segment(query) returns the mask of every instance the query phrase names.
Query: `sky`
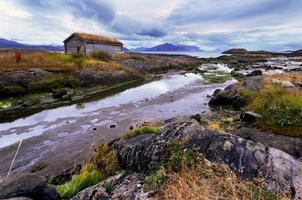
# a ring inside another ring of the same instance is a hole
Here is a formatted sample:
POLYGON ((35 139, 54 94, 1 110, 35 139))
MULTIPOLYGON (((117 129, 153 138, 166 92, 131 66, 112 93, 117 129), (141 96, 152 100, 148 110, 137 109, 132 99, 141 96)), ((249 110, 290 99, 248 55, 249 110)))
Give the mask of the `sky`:
POLYGON ((257 50, 261 49, 278 51, 302 49, 302 0, 0 0, 0 37, 28 44, 50 44, 63 45, 62 41, 74 32, 83 32, 106 35, 118 38, 129 48, 144 47, 149 47, 163 43, 194 45, 205 51, 218 51, 233 48, 246 48, 252 50, 257 50))

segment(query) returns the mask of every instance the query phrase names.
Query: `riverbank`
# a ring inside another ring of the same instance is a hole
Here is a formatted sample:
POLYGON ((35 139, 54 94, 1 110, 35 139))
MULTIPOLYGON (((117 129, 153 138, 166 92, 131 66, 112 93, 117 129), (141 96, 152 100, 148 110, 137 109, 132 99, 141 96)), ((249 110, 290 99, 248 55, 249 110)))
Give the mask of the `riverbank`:
POLYGON ((27 116, 43 110, 87 101, 93 97, 100 97, 132 87, 141 83, 148 82, 152 76, 170 70, 183 70, 194 69, 199 63, 199 59, 193 57, 181 55, 160 55, 131 53, 107 54, 89 57, 83 57, 79 55, 66 55, 55 53, 33 52, 24 52, 20 63, 15 63, 10 52, 2 52, 1 56, 0 71, 0 122, 10 121, 17 118, 27 116))

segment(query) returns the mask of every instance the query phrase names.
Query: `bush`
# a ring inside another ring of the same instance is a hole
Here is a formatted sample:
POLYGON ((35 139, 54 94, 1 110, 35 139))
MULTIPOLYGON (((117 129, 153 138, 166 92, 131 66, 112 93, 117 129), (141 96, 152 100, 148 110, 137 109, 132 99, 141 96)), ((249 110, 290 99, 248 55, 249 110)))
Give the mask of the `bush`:
POLYGON ((141 135, 150 134, 156 134, 160 131, 159 130, 158 128, 143 126, 143 127, 138 128, 133 131, 128 132, 124 137, 126 139, 130 139, 141 135))
POLYGON ((284 89, 280 87, 276 87, 262 91, 259 93, 246 93, 246 97, 248 98, 248 105, 242 109, 246 110, 250 110, 258 113, 263 115, 263 120, 257 122, 257 124, 261 125, 267 128, 278 128, 285 129, 302 130, 302 95, 297 92, 291 92, 284 89))
POLYGON ((81 171, 79 175, 73 175, 71 180, 65 184, 56 186, 56 189, 63 199, 68 199, 70 198, 82 190, 96 184, 103 179, 104 179, 104 175, 99 171, 95 169, 90 165, 85 165, 81 171))
POLYGON ((93 54, 92 55, 93 58, 103 61, 110 61, 112 60, 112 56, 111 54, 107 52, 100 51, 98 52, 97 52, 93 54))

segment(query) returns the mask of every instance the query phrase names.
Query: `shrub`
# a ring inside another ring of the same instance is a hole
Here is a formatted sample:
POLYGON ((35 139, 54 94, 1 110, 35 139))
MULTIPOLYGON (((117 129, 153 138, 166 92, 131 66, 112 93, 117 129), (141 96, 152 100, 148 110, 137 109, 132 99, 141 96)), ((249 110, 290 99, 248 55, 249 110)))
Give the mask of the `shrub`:
POLYGON ((103 179, 104 179, 104 175, 99 171, 93 168, 94 167, 88 164, 83 167, 79 175, 73 175, 71 180, 65 184, 56 186, 56 189, 63 199, 68 199, 76 194, 80 191, 88 187, 92 186, 96 184, 103 179))
POLYGON ((159 131, 159 129, 157 128, 145 126, 144 126, 142 127, 141 127, 127 133, 124 137, 126 139, 130 139, 141 135, 150 134, 157 134, 159 131))
POLYGON ((103 61, 110 61, 112 60, 112 56, 111 54, 107 52, 99 51, 100 52, 96 52, 93 54, 92 55, 93 58, 103 61))

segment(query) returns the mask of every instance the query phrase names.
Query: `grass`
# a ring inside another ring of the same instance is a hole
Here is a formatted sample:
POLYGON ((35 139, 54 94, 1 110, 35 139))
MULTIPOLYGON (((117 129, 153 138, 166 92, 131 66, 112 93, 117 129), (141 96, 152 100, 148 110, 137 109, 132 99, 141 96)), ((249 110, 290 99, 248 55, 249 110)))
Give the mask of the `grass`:
POLYGON ((255 122, 256 124, 263 128, 273 130, 283 134, 295 136, 302 136, 302 96, 300 92, 294 91, 289 91, 280 87, 281 86, 275 86, 275 87, 264 89, 259 93, 253 92, 248 92, 244 94, 248 100, 248 105, 242 109, 246 111, 250 110, 260 114, 263 116, 263 120, 255 122))
POLYGON ((147 184, 153 188, 159 187, 166 183, 167 179, 166 174, 166 172, 165 168, 161 167, 161 168, 157 170, 152 172, 147 176, 146 177, 145 179, 147 184))
POLYGON ((5 109, 11 107, 12 105, 15 101, 11 98, 8 98, 4 99, 0 99, 0 109, 5 109))
POLYGON ((56 186, 56 189, 63 199, 69 199, 80 191, 88 187, 92 186, 96 184, 101 180, 105 178, 104 177, 103 173, 95 169, 92 165, 88 164, 82 168, 81 172, 77 175, 73 175, 71 180, 65 184, 56 186))
POLYGON ((97 53, 92 54, 92 57, 98 60, 105 61, 110 61, 112 60, 112 56, 111 54, 107 52, 99 51, 100 52, 95 52, 97 53))
POLYGON ((34 92, 49 92, 55 89, 61 88, 68 87, 72 88, 80 86, 80 80, 70 75, 58 74, 59 75, 54 75, 49 77, 45 77, 42 79, 38 81, 34 82, 30 82, 28 85, 28 90, 34 92))
POLYGON ((73 175, 70 181, 62 185, 56 186, 56 189, 63 199, 68 199, 76 194, 81 191, 100 182, 102 180, 116 173, 120 168, 116 153, 116 152, 107 145, 100 145, 95 151, 90 162, 85 165, 82 169, 79 174, 73 175))
POLYGON ((124 137, 126 139, 130 139, 141 135, 150 134, 156 134, 160 131, 159 130, 158 128, 146 126, 143 126, 127 133, 124 137))
POLYGON ((56 72, 62 72, 66 73, 81 69, 88 70, 107 71, 128 70, 110 59, 103 54, 95 57, 91 56, 71 55, 66 55, 62 53, 38 52, 39 51, 29 52, 21 52, 21 59, 20 63, 16 63, 15 58, 15 51, 0 51, 0 71, 7 72, 30 69, 35 68, 39 68, 47 71, 56 72))
POLYGON ((188 199, 209 200, 225 199, 236 200, 242 199, 243 200, 276 200, 287 199, 275 194, 267 191, 263 189, 262 185, 255 185, 254 183, 240 180, 236 176, 227 166, 223 165, 213 164, 208 163, 204 163, 193 168, 176 173, 172 173, 168 174, 169 182, 164 186, 162 190, 160 199, 167 200, 173 199, 178 200, 188 199))

